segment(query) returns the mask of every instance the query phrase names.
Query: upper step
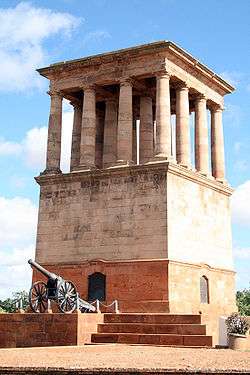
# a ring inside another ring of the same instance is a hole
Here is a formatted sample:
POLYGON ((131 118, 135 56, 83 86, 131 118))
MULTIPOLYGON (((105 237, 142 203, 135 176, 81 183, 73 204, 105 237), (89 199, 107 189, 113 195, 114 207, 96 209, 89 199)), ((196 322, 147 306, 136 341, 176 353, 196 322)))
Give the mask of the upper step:
POLYGON ((104 314, 104 323, 135 323, 158 324, 201 324, 201 316, 197 314, 198 315, 190 314, 154 314, 156 313, 150 314, 141 314, 143 313, 136 314, 130 313, 132 314, 120 314, 104 314))
POLYGON ((104 324, 98 324, 98 333, 126 333, 149 334, 169 334, 190 335, 206 335, 206 326, 199 324, 158 324, 136 323, 108 323, 104 324))

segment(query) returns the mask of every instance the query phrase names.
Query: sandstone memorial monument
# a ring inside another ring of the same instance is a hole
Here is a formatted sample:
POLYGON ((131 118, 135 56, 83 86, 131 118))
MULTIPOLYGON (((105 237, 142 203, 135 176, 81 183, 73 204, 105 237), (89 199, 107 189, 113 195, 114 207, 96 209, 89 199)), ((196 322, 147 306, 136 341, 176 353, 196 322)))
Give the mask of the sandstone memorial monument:
MULTIPOLYGON (((99 300, 106 304, 118 300, 120 315, 111 314, 105 322, 122 323, 119 331, 100 331, 94 335, 94 342, 119 342, 180 344, 179 337, 169 341, 138 339, 142 332, 133 323, 159 323, 157 332, 144 327, 144 334, 168 333, 161 324, 172 322, 184 324, 182 335, 189 335, 187 323, 195 324, 192 341, 184 341, 185 346, 212 345, 209 337, 213 336, 213 346, 219 343, 220 318, 236 310, 231 235, 230 200, 232 189, 226 181, 222 117, 225 95, 234 91, 232 86, 173 42, 161 41, 70 61, 60 62, 37 71, 50 81, 49 93, 51 100, 49 120, 46 169, 35 179, 40 186, 40 202, 35 260, 44 267, 74 283, 83 299, 89 301, 99 300), (62 173, 60 167, 62 120, 62 102, 64 98, 69 100, 74 110, 70 172, 62 173), (206 337, 199 326, 200 322, 206 325, 206 337), (194 128, 190 118, 194 117, 194 128)), ((42 277, 34 270, 33 283, 42 277)))

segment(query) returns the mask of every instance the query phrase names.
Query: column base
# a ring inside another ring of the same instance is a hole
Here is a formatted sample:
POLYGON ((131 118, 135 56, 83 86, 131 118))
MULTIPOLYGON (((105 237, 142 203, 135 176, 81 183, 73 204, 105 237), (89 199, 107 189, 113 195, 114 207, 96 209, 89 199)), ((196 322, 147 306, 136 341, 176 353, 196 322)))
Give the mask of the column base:
POLYGON ((135 165, 135 162, 132 160, 118 160, 109 168, 119 167, 123 166, 125 167, 135 165))
POLYGON ((193 168, 191 164, 188 164, 180 162, 178 163, 177 164, 186 169, 192 170, 193 168))
POLYGON ((215 180, 220 183, 224 184, 228 184, 227 180, 222 178, 216 178, 215 176, 215 180))
POLYGON ((60 168, 47 168, 42 172, 41 171, 40 176, 47 175, 62 174, 62 172, 60 168))
POLYGON ((81 165, 77 166, 73 168, 72 169, 71 171, 72 173, 82 171, 94 171, 98 169, 95 165, 81 165))
POLYGON ((169 162, 176 163, 176 161, 174 157, 172 156, 168 156, 164 154, 158 154, 152 157, 152 158, 148 160, 146 164, 148 164, 160 162, 169 162))

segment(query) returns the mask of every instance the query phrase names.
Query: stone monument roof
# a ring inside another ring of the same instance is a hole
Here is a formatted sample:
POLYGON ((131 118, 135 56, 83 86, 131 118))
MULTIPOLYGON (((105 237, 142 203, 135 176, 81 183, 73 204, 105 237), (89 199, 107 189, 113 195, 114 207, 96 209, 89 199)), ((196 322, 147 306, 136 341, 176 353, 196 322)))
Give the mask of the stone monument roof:
POLYGON ((66 61, 55 63, 43 68, 37 69, 38 72, 43 76, 50 79, 51 74, 64 70, 65 71, 85 66, 92 66, 101 64, 107 62, 111 62, 124 57, 130 57, 143 55, 164 50, 167 50, 174 55, 194 67, 201 74, 206 76, 211 79, 211 78, 228 93, 234 92, 235 88, 230 84, 189 53, 171 41, 162 40, 156 42, 145 44, 104 53, 66 61))

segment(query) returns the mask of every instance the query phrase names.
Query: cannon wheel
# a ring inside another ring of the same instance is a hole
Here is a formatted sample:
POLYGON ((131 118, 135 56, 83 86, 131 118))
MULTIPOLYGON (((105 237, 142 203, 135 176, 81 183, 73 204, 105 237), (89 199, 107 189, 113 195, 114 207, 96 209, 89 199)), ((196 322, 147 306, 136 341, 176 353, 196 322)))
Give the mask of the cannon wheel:
POLYGON ((47 291, 47 287, 45 283, 41 281, 38 281, 33 284, 30 290, 29 295, 29 300, 30 306, 33 312, 38 313, 43 313, 47 311, 48 305, 47 291))
POLYGON ((61 312, 66 313, 71 313, 76 309, 77 291, 75 285, 70 281, 64 281, 58 286, 57 295, 57 299, 59 308, 61 312))

